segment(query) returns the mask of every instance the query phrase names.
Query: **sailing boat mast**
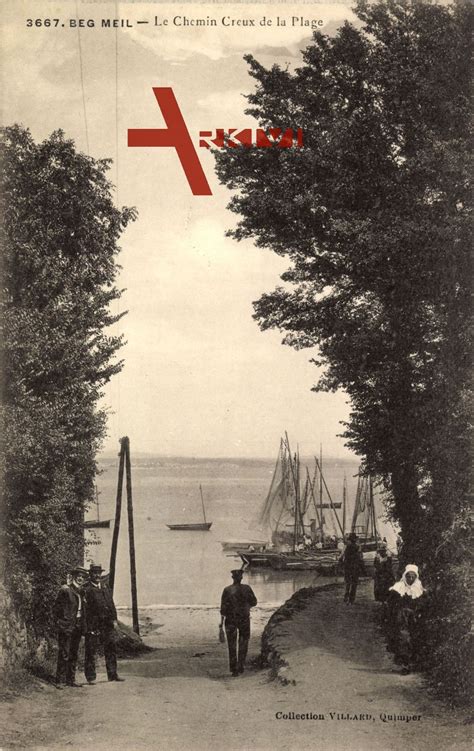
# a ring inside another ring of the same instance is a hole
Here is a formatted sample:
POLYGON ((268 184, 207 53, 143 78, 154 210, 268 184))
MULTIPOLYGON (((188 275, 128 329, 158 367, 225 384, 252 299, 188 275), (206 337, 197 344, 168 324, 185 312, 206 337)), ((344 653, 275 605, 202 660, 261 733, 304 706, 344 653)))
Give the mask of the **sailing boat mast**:
POLYGON ((324 532, 323 525, 324 527, 323 510, 323 486, 322 463, 322 444, 320 444, 320 450, 319 473, 319 493, 320 515, 320 522, 321 542, 323 542, 324 536, 324 532))
POLYGON ((295 516, 294 523, 293 546, 293 552, 295 552, 297 544, 299 528, 299 519, 300 509, 299 507, 300 503, 299 480, 299 454, 295 453, 294 459, 295 473, 294 471, 295 491, 295 516))
POLYGON ((347 491, 347 481, 346 476, 344 473, 343 488, 343 512, 342 527, 342 531, 343 541, 345 541, 346 519, 346 513, 347 491))
POLYGON ((203 513, 204 523, 207 523, 205 511, 205 508, 203 498, 202 487, 200 483, 199 489, 200 487, 200 492, 202 507, 203 513))
POLYGON ((378 534, 376 522, 375 509, 373 491, 373 484, 372 477, 370 474, 369 479, 369 498, 370 502, 373 531, 373 536, 376 541, 379 536, 378 534))
MULTIPOLYGON (((322 468, 320 462, 322 459, 322 454, 318 462, 317 456, 314 457, 315 461, 316 469, 319 470, 320 482, 320 500, 321 530, 323 530, 324 519, 323 516, 323 510, 325 507, 328 508, 328 504, 323 504, 322 499, 322 490, 323 484, 329 501, 329 507, 332 511, 340 531, 342 534, 343 530, 339 518, 336 512, 336 509, 334 504, 326 482, 322 473, 322 468)), ((337 533, 337 529, 335 526, 336 531, 337 533)))

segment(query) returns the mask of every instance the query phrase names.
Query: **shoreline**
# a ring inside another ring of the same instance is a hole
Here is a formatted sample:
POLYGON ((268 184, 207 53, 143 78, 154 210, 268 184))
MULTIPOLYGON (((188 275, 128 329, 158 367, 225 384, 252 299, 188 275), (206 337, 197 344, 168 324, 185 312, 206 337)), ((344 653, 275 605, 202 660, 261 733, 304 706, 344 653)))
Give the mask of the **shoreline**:
MULTIPOLYGON (((267 619, 254 619, 246 672, 236 680, 229 675, 226 645, 218 642, 217 609, 190 612, 175 610, 170 619, 142 621, 145 642, 153 651, 119 661, 119 672, 125 683, 108 683, 101 658, 96 685, 76 691, 59 691, 44 683, 32 693, 14 698, 7 708, 8 716, 2 728, 3 748, 72 749, 76 751, 143 750, 155 749, 158 737, 162 746, 173 751, 202 751, 222 748, 223 738, 229 751, 242 751, 251 747, 257 751, 298 751, 309 746, 341 751, 430 751, 434 748, 470 750, 470 730, 461 714, 451 712, 427 693, 420 676, 396 674, 374 621, 375 610, 370 581, 360 584, 355 606, 342 604, 341 585, 333 582, 299 590, 267 619), (272 680, 272 659, 261 669, 260 633, 265 630, 264 642, 271 648, 273 663, 279 658, 278 680, 272 680), (420 715, 421 719, 408 722, 389 717, 420 715), (31 718, 26 726, 24 716, 31 718)), ((169 616, 171 611, 159 611, 159 615, 169 616)))

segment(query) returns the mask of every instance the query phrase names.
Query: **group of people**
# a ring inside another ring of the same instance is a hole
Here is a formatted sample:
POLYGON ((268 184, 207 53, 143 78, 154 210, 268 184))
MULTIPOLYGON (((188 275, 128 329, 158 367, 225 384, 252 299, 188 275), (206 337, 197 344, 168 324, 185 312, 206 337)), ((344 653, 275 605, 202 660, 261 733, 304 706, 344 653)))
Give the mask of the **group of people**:
MULTIPOLYGON (((426 598, 424 589, 420 580, 418 567, 412 563, 406 566, 399 581, 395 581, 392 558, 385 540, 378 547, 374 560, 374 599, 382 604, 382 625, 386 634, 388 650, 394 653, 395 662, 401 666, 404 673, 410 672, 413 666, 419 638, 421 616, 426 598)), ((359 577, 365 573, 362 552, 355 533, 350 533, 345 549, 339 558, 344 570, 345 585, 344 602, 354 604, 359 577)))
MULTIPOLYGON (((58 631, 58 653, 56 687, 80 687, 75 678, 79 646, 83 635, 85 639, 84 674, 89 685, 96 682, 96 655, 100 644, 103 648, 108 681, 122 681, 117 672, 116 642, 117 614, 111 593, 103 579, 103 570, 100 565, 92 564, 88 570, 78 566, 71 571, 70 582, 59 591, 54 608, 58 631)), ((395 661, 408 673, 411 667, 416 646, 416 631, 424 600, 424 589, 420 580, 417 566, 412 564, 406 567, 399 582, 395 582, 391 556, 384 541, 379 545, 374 562, 374 598, 383 604, 383 622, 387 635, 388 649, 394 653, 395 661)), ((236 569, 231 572, 233 583, 223 589, 221 600, 219 629, 222 642, 227 637, 230 673, 235 677, 241 675, 244 671, 250 636, 250 609, 258 604, 251 586, 242 583, 243 569, 236 569)), ((345 586, 344 603, 354 604, 359 578, 364 572, 362 553, 355 533, 351 533, 340 559, 344 569, 345 586)))
POLYGON ((96 657, 99 647, 103 647, 108 681, 124 681, 117 675, 116 632, 118 627, 116 610, 110 590, 103 580, 103 568, 97 564, 91 564, 89 570, 82 567, 76 567, 71 570, 68 583, 61 587, 54 604, 54 612, 58 635, 58 654, 56 676, 56 687, 61 689, 65 686, 77 688, 83 685, 76 682, 76 671, 79 648, 83 636, 85 641, 84 673, 88 684, 93 685, 96 680, 96 657))

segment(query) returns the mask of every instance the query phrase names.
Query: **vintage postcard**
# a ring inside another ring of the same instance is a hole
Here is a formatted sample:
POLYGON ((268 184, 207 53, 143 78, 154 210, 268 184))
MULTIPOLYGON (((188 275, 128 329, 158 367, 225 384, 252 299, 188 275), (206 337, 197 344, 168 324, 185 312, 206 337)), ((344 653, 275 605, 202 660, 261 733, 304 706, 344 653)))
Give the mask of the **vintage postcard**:
POLYGON ((465 749, 470 739, 466 719, 468 632, 466 593, 467 512, 465 404, 469 197, 465 161, 470 4, 400 0, 381 2, 172 2, 129 0, 17 0, 2 7, 5 390, 5 634, 2 658, 6 679, 2 748, 205 750, 465 749))

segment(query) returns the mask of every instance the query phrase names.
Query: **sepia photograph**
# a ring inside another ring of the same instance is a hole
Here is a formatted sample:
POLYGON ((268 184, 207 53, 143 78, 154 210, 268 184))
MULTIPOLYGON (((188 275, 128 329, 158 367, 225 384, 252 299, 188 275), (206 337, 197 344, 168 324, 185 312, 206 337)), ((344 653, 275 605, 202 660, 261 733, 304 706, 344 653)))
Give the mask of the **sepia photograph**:
POLYGON ((222 0, 16 0, 2 4, 1 255, 2 294, 1 415, 0 750, 155 751, 465 751, 472 748, 472 515, 471 102, 473 7, 469 0, 222 0))

